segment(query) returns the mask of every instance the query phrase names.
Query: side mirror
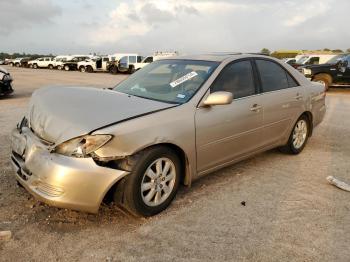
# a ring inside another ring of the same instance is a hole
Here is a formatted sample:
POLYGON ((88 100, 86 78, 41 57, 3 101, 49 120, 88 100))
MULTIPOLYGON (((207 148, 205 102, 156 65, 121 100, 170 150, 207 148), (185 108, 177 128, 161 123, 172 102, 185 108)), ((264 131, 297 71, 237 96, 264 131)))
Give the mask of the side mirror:
POLYGON ((203 104, 206 106, 220 105, 224 105, 231 104, 233 99, 233 96, 231 92, 219 91, 212 93, 204 100, 203 104))

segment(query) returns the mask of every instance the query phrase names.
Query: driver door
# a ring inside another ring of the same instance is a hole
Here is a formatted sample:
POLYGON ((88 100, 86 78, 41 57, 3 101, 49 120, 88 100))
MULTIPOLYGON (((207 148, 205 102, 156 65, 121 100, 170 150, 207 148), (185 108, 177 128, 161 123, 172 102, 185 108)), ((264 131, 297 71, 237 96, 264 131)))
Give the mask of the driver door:
POLYGON ((258 149, 262 143, 263 111, 261 105, 261 99, 257 92, 256 79, 254 76, 253 68, 251 60, 239 60, 241 61, 231 63, 224 68, 211 87, 209 92, 223 91, 232 92, 234 100, 231 104, 206 107, 199 107, 196 112, 195 116, 196 134, 197 166, 197 171, 200 173, 211 169, 247 155, 258 149))

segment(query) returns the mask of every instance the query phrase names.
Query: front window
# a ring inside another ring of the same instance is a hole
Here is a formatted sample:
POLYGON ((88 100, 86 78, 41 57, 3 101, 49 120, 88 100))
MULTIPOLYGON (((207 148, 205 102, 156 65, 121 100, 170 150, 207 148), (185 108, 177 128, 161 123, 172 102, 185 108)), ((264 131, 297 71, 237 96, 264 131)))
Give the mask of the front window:
POLYGON ((308 60, 309 56, 303 56, 297 60, 296 63, 299 64, 304 64, 304 62, 306 62, 308 60))
POLYGON ((185 103, 190 100, 217 67, 219 63, 207 61, 189 60, 161 60, 153 63, 141 70, 136 72, 127 79, 115 87, 114 90, 119 92, 136 96, 148 99, 161 101, 163 102, 180 104, 185 103))
POLYGON ((339 61, 343 61, 344 59, 345 57, 346 59, 346 55, 338 55, 334 57, 327 62, 329 64, 335 64, 339 62, 339 61))

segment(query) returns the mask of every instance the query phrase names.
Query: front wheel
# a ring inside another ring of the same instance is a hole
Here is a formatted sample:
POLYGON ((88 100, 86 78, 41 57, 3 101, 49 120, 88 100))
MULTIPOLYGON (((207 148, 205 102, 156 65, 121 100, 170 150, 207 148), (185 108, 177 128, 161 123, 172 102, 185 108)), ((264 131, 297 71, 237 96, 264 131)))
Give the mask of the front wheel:
POLYGON ((309 119, 304 115, 302 115, 297 121, 293 128, 293 129, 291 133, 288 142, 284 147, 280 148, 282 152, 286 152, 292 154, 299 154, 304 148, 306 144, 309 137, 310 131, 310 126, 309 119))
POLYGON ((162 146, 146 150, 143 152, 136 155, 125 161, 123 168, 127 170, 130 168, 131 172, 117 188, 115 195, 115 200, 132 213, 139 216, 152 216, 162 211, 168 207, 176 195, 179 185, 182 168, 179 158, 171 149, 162 146))
POLYGON ((35 63, 33 66, 34 69, 37 69, 38 67, 37 63, 36 65, 35 63))
POLYGON ((51 70, 54 68, 52 64, 51 64, 47 67, 51 70))
POLYGON ((64 68, 65 71, 69 71, 70 69, 68 65, 65 65, 64 68))
POLYGON ((331 87, 332 82, 332 77, 330 75, 326 74, 319 74, 315 76, 312 81, 320 83, 324 85, 326 92, 329 88, 330 85, 331 87))
POLYGON ((80 72, 84 73, 85 71, 86 73, 86 69, 85 66, 81 66, 80 68, 80 72))

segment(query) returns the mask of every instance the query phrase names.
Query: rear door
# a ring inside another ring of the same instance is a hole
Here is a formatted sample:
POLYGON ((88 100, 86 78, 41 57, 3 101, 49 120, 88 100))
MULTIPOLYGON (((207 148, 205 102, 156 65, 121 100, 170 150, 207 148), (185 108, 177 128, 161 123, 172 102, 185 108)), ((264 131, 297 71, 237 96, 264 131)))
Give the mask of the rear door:
POLYGON ((263 133, 263 141, 266 146, 272 145, 279 142, 286 134, 290 132, 290 129, 296 119, 303 110, 304 98, 303 89, 286 69, 276 62, 269 59, 256 59, 255 61, 257 70, 259 75, 262 97, 261 101, 263 109, 263 122, 264 126, 263 133))
POLYGON ((248 154, 258 148, 262 141, 262 132, 263 118, 260 97, 257 93, 256 80, 251 60, 233 61, 225 67, 214 82, 210 89, 210 93, 218 91, 223 91, 232 92, 234 99, 232 103, 227 105, 220 105, 208 107, 201 107, 197 109, 195 117, 196 131, 197 167, 199 173, 221 165, 248 154))

